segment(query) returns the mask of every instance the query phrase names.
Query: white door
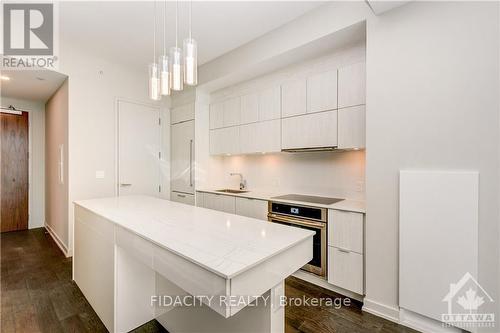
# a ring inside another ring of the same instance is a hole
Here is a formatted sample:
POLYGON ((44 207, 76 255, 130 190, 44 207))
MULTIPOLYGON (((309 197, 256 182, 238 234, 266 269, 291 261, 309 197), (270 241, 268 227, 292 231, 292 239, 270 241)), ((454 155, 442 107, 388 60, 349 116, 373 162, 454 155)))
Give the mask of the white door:
POLYGON ((118 195, 134 195, 141 194, 155 196, 159 196, 160 188, 160 157, 161 137, 159 117, 160 117, 160 111, 159 107, 150 106, 137 103, 122 101, 118 101, 118 195))
POLYGON ((194 136, 195 128, 194 120, 183 122, 171 126, 171 191, 194 194, 194 172, 193 168, 194 158, 194 136))

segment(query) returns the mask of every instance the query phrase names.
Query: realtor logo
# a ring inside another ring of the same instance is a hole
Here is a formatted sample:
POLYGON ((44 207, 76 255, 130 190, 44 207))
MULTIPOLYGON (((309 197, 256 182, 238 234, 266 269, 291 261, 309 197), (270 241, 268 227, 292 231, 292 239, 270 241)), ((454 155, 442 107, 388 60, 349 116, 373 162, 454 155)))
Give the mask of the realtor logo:
POLYGON ((455 326, 463 328, 480 327, 494 327, 495 323, 494 313, 480 313, 479 308, 486 303, 494 302, 490 295, 486 292, 472 275, 468 272, 456 283, 451 283, 449 291, 442 301, 448 303, 448 313, 442 315, 442 321, 448 326, 455 326))
POLYGON ((58 7, 57 2, 53 3, 2 3, 3 16, 3 41, 0 45, 4 48, 1 55, 1 69, 6 70, 24 70, 57 69, 58 65, 58 25, 57 21, 58 7))
POLYGON ((3 54, 7 56, 20 55, 53 55, 54 51, 54 19, 53 4, 35 3, 26 4, 16 3, 3 4, 3 54))

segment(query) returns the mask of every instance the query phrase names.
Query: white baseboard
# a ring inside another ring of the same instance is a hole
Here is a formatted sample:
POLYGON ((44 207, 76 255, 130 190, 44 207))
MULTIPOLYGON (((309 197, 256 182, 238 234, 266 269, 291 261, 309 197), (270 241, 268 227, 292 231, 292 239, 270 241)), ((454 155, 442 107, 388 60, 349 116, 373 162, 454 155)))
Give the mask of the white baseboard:
POLYGON ((426 317, 411 311, 401 308, 400 311, 400 324, 406 326, 424 333, 458 333, 463 331, 455 327, 447 327, 443 326, 443 323, 434 319, 426 317))
POLYGON ((45 224, 45 228, 66 257, 70 257, 71 255, 68 250, 67 247, 58 236, 51 227, 47 224, 45 224))
POLYGON ((391 307, 365 298, 362 310, 363 311, 373 314, 396 323, 400 323, 399 316, 399 308, 395 307, 391 307))

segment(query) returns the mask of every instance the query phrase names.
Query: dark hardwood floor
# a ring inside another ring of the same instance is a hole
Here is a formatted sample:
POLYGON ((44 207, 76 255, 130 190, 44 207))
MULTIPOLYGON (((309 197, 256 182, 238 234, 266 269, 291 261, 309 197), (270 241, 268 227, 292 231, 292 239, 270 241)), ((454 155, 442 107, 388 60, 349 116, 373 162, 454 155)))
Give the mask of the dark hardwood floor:
MULTIPOLYGON (((2 233, 0 237, 1 249, 1 307, 0 312, 1 332, 31 333, 38 332, 108 332, 77 286, 71 279, 71 257, 66 259, 44 228, 25 231, 2 233)), ((286 306, 286 332, 320 333, 324 332, 347 333, 366 332, 389 333, 403 332, 408 333, 415 331, 363 312, 359 303, 337 309, 326 306, 317 307, 307 306, 286 306)), ((334 298, 340 296, 319 287, 313 286, 293 277, 286 281, 286 296, 291 297, 309 297, 334 298)), ((167 332, 154 320, 132 331, 135 333, 150 332, 167 332)))

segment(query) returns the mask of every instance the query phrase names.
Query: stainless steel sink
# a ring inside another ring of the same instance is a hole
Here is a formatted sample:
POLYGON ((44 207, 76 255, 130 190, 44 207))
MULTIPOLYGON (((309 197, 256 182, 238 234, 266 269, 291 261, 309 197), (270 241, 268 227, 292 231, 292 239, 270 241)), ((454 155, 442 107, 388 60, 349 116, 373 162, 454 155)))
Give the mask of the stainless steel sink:
POLYGON ((228 189, 220 189, 215 191, 217 192, 230 193, 237 194, 241 193, 245 193, 250 192, 245 190, 228 189))

